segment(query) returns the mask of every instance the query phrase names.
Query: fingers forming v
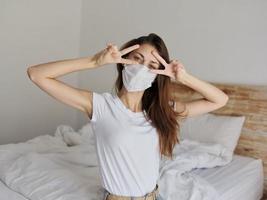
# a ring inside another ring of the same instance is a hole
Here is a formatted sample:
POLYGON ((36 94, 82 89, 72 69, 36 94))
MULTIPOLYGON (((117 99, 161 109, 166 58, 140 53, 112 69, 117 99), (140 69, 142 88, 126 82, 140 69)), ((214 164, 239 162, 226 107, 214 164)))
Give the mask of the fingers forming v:
POLYGON ((141 46, 138 44, 131 46, 122 50, 121 49, 121 54, 124 55, 134 50, 139 48, 141 46))
POLYGON ((152 55, 166 68, 166 67, 168 64, 156 51, 152 51, 152 55))
POLYGON ((166 69, 168 65, 168 63, 155 51, 153 51, 151 52, 154 57, 166 68, 164 69, 151 69, 148 71, 158 74, 166 75, 166 69))

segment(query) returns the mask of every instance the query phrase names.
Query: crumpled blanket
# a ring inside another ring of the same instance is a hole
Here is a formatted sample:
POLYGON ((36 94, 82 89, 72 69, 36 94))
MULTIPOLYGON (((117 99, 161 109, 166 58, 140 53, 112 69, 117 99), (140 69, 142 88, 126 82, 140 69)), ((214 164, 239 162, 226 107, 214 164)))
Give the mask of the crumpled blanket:
POLYGON ((218 197, 217 191, 204 179, 199 176, 190 173, 193 169, 198 168, 210 168, 218 166, 222 166, 228 164, 232 159, 232 155, 226 148, 219 144, 201 143, 196 141, 188 140, 182 140, 179 145, 176 145, 174 149, 174 159, 165 158, 161 159, 160 167, 159 186, 160 190, 160 194, 163 199, 173 200, 177 199, 188 200, 206 200, 217 199, 218 197))
MULTIPOLYGON (((0 180, 14 191, 18 192, 28 199, 35 200, 71 200, 75 199, 84 200, 99 200, 103 199, 103 190, 99 176, 99 169, 94 140, 94 135, 89 124, 75 132, 69 125, 62 125, 58 126, 54 136, 48 135, 42 135, 22 143, 0 145, 0 180)), ((190 171, 195 168, 206 168, 225 165, 232 160, 231 154, 222 146, 217 144, 200 143, 196 141, 183 140, 180 144, 177 144, 174 150, 174 159, 172 160, 163 156, 160 162, 160 174, 158 182, 160 197, 164 200, 203 200, 216 199, 217 193, 212 186, 199 176, 191 174, 190 171)))

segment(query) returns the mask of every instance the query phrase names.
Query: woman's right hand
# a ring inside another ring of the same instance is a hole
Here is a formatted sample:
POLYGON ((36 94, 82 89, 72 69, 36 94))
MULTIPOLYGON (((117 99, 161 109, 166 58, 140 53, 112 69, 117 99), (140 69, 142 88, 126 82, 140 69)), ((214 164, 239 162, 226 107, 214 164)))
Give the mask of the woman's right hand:
POLYGON ((115 63, 132 64, 137 64, 139 63, 133 60, 122 58, 122 56, 140 47, 141 46, 137 44, 124 49, 120 51, 119 51, 117 46, 109 43, 105 49, 99 52, 93 56, 93 58, 97 66, 101 66, 102 65, 115 63))

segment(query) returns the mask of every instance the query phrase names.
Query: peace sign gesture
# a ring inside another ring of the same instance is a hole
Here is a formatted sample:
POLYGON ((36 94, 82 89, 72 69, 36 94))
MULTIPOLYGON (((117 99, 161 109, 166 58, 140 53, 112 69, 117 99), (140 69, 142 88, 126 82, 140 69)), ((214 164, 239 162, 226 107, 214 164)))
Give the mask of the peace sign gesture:
POLYGON ((134 64, 138 64, 137 62, 129 59, 126 59, 122 58, 122 56, 134 50, 139 48, 141 46, 138 44, 134 45, 119 51, 117 46, 110 43, 109 43, 105 49, 99 52, 93 56, 93 58, 95 61, 97 65, 102 65, 115 63, 134 64))
POLYGON ((183 82, 183 79, 186 73, 185 69, 183 65, 180 61, 174 60, 173 60, 168 64, 156 51, 152 51, 152 55, 166 68, 164 69, 157 69, 159 70, 150 69, 151 72, 158 74, 160 74, 168 76, 177 81, 183 82))

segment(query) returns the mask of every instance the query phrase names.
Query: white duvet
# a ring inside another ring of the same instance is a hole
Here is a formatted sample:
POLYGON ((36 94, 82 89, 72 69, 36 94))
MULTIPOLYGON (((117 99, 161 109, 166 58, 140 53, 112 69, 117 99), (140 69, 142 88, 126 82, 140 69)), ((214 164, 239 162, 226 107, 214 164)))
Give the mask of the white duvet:
MULTIPOLYGON (((39 136, 23 143, 0 145, 0 179, 12 190, 23 195, 26 199, 37 200, 71 200, 75 199, 84 200, 103 200, 103 190, 100 184, 98 165, 94 142, 94 137, 89 124, 76 132, 70 126, 64 125, 58 126, 54 136, 48 135, 39 136)), ((174 148, 174 160, 163 157, 160 164, 160 174, 158 182, 160 197, 164 200, 212 200, 216 199, 218 194, 212 186, 199 176, 191 174, 190 171, 195 168, 208 168, 225 165, 232 160, 232 155, 222 146, 218 144, 206 144, 188 140, 184 140, 174 148)))

